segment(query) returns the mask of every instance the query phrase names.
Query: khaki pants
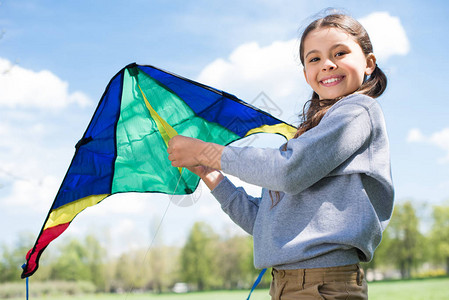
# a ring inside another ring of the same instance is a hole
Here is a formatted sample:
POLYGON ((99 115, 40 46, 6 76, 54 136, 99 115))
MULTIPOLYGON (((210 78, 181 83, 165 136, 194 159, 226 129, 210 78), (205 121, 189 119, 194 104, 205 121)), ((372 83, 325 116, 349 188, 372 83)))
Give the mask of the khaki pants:
POLYGON ((328 300, 347 299, 368 299, 367 286, 363 270, 357 264, 347 266, 311 269, 279 270, 273 268, 272 275, 273 277, 270 290, 270 294, 273 300, 314 299, 324 299, 328 300))

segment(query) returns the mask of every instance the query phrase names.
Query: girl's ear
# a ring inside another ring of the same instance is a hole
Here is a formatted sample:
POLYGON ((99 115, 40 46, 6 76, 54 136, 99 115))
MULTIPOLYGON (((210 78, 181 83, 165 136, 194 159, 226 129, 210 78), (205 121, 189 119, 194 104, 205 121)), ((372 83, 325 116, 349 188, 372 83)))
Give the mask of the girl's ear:
POLYGON ((376 58, 374 54, 372 53, 371 53, 367 55, 366 60, 367 65, 365 71, 365 75, 371 75, 376 67, 376 58))
POLYGON ((305 66, 303 69, 305 79, 308 84, 309 84, 307 76, 305 66))

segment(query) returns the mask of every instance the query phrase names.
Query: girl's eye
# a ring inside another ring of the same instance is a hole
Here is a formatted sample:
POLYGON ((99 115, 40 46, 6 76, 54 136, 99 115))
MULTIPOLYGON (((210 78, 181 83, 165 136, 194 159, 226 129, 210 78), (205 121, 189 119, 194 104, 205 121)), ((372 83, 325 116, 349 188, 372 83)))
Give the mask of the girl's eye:
POLYGON ((318 61, 320 59, 317 57, 315 57, 309 60, 310 63, 318 61))
POLYGON ((346 54, 346 52, 341 51, 339 52, 338 52, 334 55, 337 57, 342 56, 346 54))

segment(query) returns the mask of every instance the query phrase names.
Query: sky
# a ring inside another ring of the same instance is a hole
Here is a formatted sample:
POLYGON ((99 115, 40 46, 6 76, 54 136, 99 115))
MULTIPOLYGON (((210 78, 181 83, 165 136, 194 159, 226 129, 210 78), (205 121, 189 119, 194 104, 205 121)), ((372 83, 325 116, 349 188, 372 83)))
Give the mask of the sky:
MULTIPOLYGON (((449 7, 446 1, 305 1, 301 0, 155 1, 61 1, 1 0, 0 5, 0 244, 13 245, 23 236, 37 237, 74 153, 74 146, 81 137, 110 79, 122 68, 132 62, 155 66, 226 91, 292 124, 298 124, 298 115, 311 92, 304 79, 297 52, 301 30, 323 10, 330 7, 350 14, 364 25, 371 37, 378 64, 388 77, 388 89, 378 100, 384 112, 390 141, 392 169, 396 203, 411 200, 421 207, 444 203, 449 199, 449 114, 447 110, 447 81, 444 75, 449 68, 447 35, 449 7)), ((137 247, 149 247, 154 239, 170 245, 183 245, 194 222, 201 221, 211 225, 222 236, 243 233, 222 211, 205 186, 200 186, 190 205, 178 206, 164 194, 128 194, 109 197, 98 205, 87 209, 76 217, 67 231, 47 248, 56 248, 66 238, 93 234, 99 237, 112 255, 137 247)), ((262 135, 242 143, 260 147, 277 147, 284 141, 278 137, 262 135)), ((232 178, 234 184, 244 186, 250 194, 257 196, 261 189, 232 178)))

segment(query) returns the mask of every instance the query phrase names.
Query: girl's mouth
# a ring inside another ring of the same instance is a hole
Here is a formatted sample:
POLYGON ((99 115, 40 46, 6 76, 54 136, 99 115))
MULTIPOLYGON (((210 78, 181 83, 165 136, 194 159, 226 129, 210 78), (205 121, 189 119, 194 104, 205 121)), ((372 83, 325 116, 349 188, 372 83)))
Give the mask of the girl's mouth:
POLYGON ((340 83, 345 77, 346 76, 330 76, 332 77, 328 77, 320 81, 320 84, 326 87, 328 87, 336 85, 340 83))

